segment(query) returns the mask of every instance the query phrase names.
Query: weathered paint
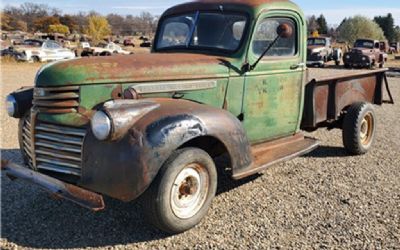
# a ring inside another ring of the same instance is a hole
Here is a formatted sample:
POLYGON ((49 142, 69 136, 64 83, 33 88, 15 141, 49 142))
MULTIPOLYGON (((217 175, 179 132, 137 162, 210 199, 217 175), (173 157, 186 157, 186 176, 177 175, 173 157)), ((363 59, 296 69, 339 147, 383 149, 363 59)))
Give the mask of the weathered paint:
MULTIPOLYGON (((280 159, 286 159, 305 152, 316 146, 315 141, 300 140, 299 144, 291 144, 290 155, 284 155, 284 147, 279 148, 270 158, 261 157, 257 152, 251 151, 251 144, 264 142, 253 147, 269 150, 268 141, 281 137, 298 134, 304 102, 305 73, 303 64, 306 60, 306 26, 304 16, 299 8, 289 1, 269 0, 204 0, 177 6, 170 9, 162 17, 180 12, 200 10, 217 11, 237 11, 247 13, 250 21, 242 47, 232 55, 218 55, 211 51, 198 51, 191 54, 176 51, 172 53, 157 53, 116 57, 88 58, 55 63, 41 69, 36 78, 36 87, 44 88, 79 87, 79 106, 73 110, 63 110, 58 113, 48 113, 54 109, 39 110, 33 106, 31 117, 31 137, 35 139, 35 125, 43 122, 81 128, 85 132, 81 154, 82 168, 77 184, 84 188, 126 201, 134 199, 144 192, 157 174, 161 166, 174 150, 187 146, 198 146, 214 156, 226 151, 230 157, 233 177, 240 178, 259 171, 280 159), (125 91, 138 85, 159 83, 163 81, 183 84, 195 80, 204 80, 216 82, 211 89, 207 83, 204 88, 185 88, 159 93, 142 93, 130 96, 151 100, 159 104, 159 108, 154 109, 138 120, 129 119, 126 125, 119 115, 129 114, 136 107, 129 107, 119 113, 114 109, 111 117, 121 123, 115 140, 98 141, 90 130, 89 121, 95 111, 103 108, 104 102, 123 98, 125 91), (296 56, 288 58, 264 58, 253 71, 247 72, 243 66, 256 62, 258 57, 252 53, 252 33, 258 23, 265 17, 290 17, 297 23, 298 49, 296 56)), ((345 85, 338 92, 346 96, 347 91, 345 85)), ((355 101, 347 97, 342 100, 337 96, 339 102, 355 101)), ((358 88, 358 83, 352 82, 352 90, 358 88)), ((35 153, 31 159, 35 167, 35 153)), ((382 93, 377 89, 374 97, 382 93)), ((33 143, 31 152, 35 152, 33 143)))
MULTIPOLYGON (((219 141, 225 146, 232 161, 232 169, 234 173, 251 164, 250 146, 239 120, 226 111, 197 103, 184 100, 162 99, 150 99, 161 106, 146 115, 141 119, 127 132, 123 138, 117 141, 98 141, 90 131, 85 139, 84 148, 91 149, 83 151, 83 158, 82 177, 79 185, 90 190, 94 190, 112 197, 127 201, 137 198, 151 183, 161 166, 174 150, 196 138, 207 136, 219 141)), ((208 145, 208 150, 211 150, 213 145, 208 145)))

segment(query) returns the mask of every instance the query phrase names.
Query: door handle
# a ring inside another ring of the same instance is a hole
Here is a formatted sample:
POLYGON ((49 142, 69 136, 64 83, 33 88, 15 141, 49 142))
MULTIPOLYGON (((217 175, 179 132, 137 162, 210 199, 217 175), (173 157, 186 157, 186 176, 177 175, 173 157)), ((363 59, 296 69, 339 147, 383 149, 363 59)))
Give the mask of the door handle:
POLYGON ((298 63, 300 64, 295 64, 291 66, 290 67, 291 70, 295 70, 301 67, 302 69, 305 65, 305 63, 298 63))

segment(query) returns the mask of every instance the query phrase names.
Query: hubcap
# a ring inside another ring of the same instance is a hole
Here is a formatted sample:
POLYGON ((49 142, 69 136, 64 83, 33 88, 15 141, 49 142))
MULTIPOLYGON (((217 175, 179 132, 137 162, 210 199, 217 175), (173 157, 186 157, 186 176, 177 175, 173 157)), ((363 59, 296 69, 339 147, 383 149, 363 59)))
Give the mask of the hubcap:
POLYGON ((361 123, 360 130, 360 139, 362 144, 364 145, 368 145, 371 141, 373 130, 374 123, 373 118, 371 113, 368 113, 363 119, 361 123))
POLYGON ((206 200, 209 189, 209 181, 207 169, 203 165, 197 164, 191 164, 185 167, 177 176, 174 182, 171 192, 171 207, 174 214, 179 218, 183 219, 187 219, 193 217, 201 208, 204 204, 206 200))

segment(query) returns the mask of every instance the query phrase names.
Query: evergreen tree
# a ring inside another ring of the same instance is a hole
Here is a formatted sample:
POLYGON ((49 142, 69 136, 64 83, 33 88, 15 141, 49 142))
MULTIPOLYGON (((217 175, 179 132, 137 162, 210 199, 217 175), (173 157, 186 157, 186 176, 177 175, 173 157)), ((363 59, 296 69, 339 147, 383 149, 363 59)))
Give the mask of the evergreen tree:
POLYGON ((384 34, 389 41, 394 41, 396 36, 395 32, 394 19, 391 13, 390 13, 386 15, 388 16, 378 16, 374 18, 374 20, 382 29, 384 33, 384 34))
POLYGON ((327 22, 323 14, 322 14, 317 18, 316 22, 318 23, 319 29, 318 27, 318 32, 321 34, 327 34, 328 32, 328 27, 327 22))

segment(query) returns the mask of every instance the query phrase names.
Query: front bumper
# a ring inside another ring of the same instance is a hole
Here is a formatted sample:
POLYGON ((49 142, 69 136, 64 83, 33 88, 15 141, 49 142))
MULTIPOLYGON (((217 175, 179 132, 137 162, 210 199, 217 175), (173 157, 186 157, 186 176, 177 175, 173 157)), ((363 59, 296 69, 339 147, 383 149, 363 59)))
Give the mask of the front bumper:
POLYGON ((66 199, 86 208, 90 209, 94 211, 98 211, 104 209, 105 205, 104 204, 103 196, 93 192, 84 189, 77 186, 66 183, 54 178, 42 174, 38 172, 33 171, 25 167, 20 166, 9 161, 1 160, 1 168, 3 173, 12 179, 20 179, 31 183, 37 185, 46 191, 58 197, 66 199))

